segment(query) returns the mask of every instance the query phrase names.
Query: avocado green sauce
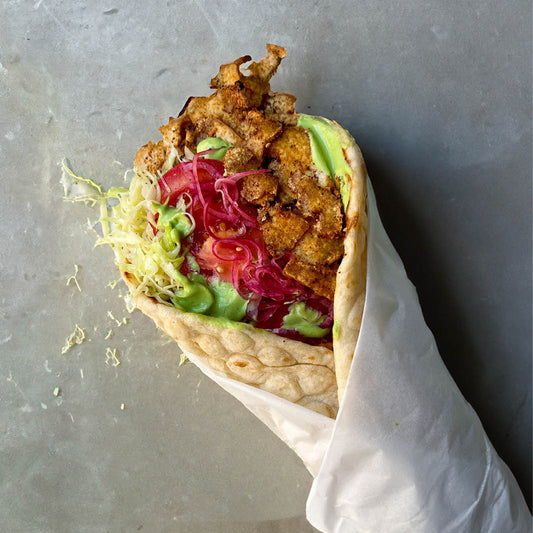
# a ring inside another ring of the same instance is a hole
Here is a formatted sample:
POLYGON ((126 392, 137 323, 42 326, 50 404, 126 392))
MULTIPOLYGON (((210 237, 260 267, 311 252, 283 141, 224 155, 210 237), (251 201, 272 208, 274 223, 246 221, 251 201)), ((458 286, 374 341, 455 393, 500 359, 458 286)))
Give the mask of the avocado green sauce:
POLYGON ((320 338, 330 332, 329 328, 321 328, 320 326, 326 318, 325 316, 320 316, 319 312, 306 306, 304 302, 295 302, 289 306, 289 312, 283 319, 283 328, 297 331, 305 337, 320 338))
POLYGON ((214 301, 212 306, 208 311, 209 316, 220 318, 222 317, 234 321, 239 321, 244 318, 248 301, 240 296, 235 289, 232 284, 228 282, 215 281, 208 285, 214 296, 214 301))
POLYGON ((334 321, 333 327, 332 330, 332 336, 334 341, 339 340, 341 331, 341 328, 338 322, 334 321))
POLYGON ((197 153, 207 150, 216 149, 218 150, 204 156, 209 159, 213 159, 222 160, 228 148, 232 147, 233 145, 227 141, 216 137, 210 137, 201 141, 197 146, 197 153))
POLYGON ((152 205, 154 209, 159 215, 157 222, 157 227, 164 232, 162 243, 166 251, 172 251, 177 247, 181 250, 181 240, 191 234, 194 228, 191 218, 181 209, 175 207, 171 207, 153 202, 152 205))
POLYGON ((336 179, 338 184, 344 209, 346 211, 350 195, 349 184, 346 176, 353 177, 353 171, 345 159, 343 150, 347 149, 351 143, 350 135, 340 126, 336 123, 328 119, 302 114, 300 114, 297 125, 308 130, 311 144, 311 148, 313 161, 319 170, 336 179))
POLYGON ((199 274, 193 273, 188 277, 180 274, 182 287, 171 300, 174 306, 184 311, 202 314, 207 313, 214 303, 214 297, 207 285, 205 278, 199 274))
POLYGON ((231 283, 216 281, 209 284, 203 276, 197 273, 193 273, 188 276, 184 276, 183 290, 176 294, 172 301, 174 305, 184 311, 197 313, 217 318, 223 318, 230 321, 239 321, 244 318, 246 310, 247 301, 239 296, 231 283))
MULTIPOLYGON (((174 277, 178 279, 181 286, 172 299, 172 305, 184 311, 208 315, 214 317, 223 317, 229 320, 240 321, 245 315, 247 300, 241 298, 231 283, 216 281, 209 284, 205 278, 199 273, 199 266, 195 258, 191 254, 187 253, 182 257, 182 261, 187 260, 189 268, 193 271, 187 276, 178 271, 174 271, 174 277)), ((192 233, 194 226, 189 215, 181 209, 152 202, 153 208, 159 215, 157 221, 157 227, 164 232, 160 245, 168 252, 181 253, 181 241, 192 233)))

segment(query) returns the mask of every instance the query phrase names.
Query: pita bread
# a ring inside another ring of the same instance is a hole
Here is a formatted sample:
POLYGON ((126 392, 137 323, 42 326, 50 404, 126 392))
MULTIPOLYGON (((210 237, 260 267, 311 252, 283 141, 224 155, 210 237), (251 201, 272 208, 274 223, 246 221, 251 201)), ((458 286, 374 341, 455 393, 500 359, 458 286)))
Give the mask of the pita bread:
MULTIPOLYGON (((183 351, 191 353, 200 358, 216 371, 228 377, 256 387, 308 408, 329 417, 335 417, 344 390, 360 328, 365 296, 366 278, 366 244, 367 226, 366 203, 366 171, 360 150, 350 136, 352 143, 344 153, 353 171, 350 186, 350 194, 346 215, 346 235, 344 245, 344 255, 338 270, 334 303, 335 325, 333 351, 323 346, 314 346, 298 341, 285 338, 249 325, 182 311, 161 303, 142 293, 134 295, 134 304, 175 341, 183 351)), ((131 289, 135 289, 134 277, 123 274, 125 281, 131 289)))

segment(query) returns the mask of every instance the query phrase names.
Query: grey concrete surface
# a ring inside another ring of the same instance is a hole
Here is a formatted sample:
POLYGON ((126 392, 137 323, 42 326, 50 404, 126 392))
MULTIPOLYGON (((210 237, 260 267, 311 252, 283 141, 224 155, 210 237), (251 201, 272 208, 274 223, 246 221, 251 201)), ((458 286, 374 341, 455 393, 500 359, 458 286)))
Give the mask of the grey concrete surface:
POLYGON ((108 186, 119 183, 138 146, 158 137, 157 127, 180 110, 187 96, 204 94, 219 65, 246 53, 262 58, 267 41, 285 46, 289 51, 272 88, 298 95, 298 110, 337 119, 351 131, 363 150, 385 225, 419 293, 424 314, 437 339, 444 360, 468 401, 475 407, 497 451, 508 464, 531 502, 531 9, 530 1, 425 1, 261 2, 249 1, 126 2, 0 1, 0 22, 0 376, 0 530, 12 532, 113 532, 117 531, 240 532, 313 532, 305 520, 305 502, 312 480, 295 455, 230 396, 203 377, 191 364, 179 368, 177 352, 141 315, 128 315, 116 289, 105 286, 116 277, 109 250, 93 247, 94 240, 85 220, 93 215, 85 206, 62 203, 59 162, 66 155, 75 170, 108 186), (77 322, 87 330, 87 341, 61 356, 61 347, 77 322), (105 363, 106 347, 116 348, 122 364, 116 368, 105 363), (82 291, 66 283, 76 264, 81 266, 77 278, 82 291), (127 316, 128 324, 118 326, 108 311, 119 321, 127 316))

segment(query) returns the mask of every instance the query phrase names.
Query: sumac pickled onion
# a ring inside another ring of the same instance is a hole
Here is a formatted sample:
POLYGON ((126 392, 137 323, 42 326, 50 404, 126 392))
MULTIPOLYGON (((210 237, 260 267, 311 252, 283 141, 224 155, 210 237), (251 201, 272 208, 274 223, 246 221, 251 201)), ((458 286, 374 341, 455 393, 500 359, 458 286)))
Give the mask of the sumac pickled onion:
POLYGON ((265 169, 224 176, 224 167, 221 161, 202 158, 203 152, 194 156, 192 161, 184 162, 168 171, 160 178, 161 202, 173 206, 186 194, 190 199, 187 203, 187 209, 196 220, 196 229, 186 242, 191 254, 196 258, 202 274, 207 278, 231 282, 238 293, 249 301, 247 308, 247 317, 258 327, 271 330, 286 336, 299 336, 294 332, 286 335, 281 325, 291 303, 304 300, 322 315, 326 317, 323 322, 323 327, 330 327, 332 322, 332 303, 328 300, 317 296, 309 289, 284 275, 283 267, 289 257, 272 258, 268 252, 256 219, 256 208, 240 199, 239 182, 245 176, 270 172, 265 169))

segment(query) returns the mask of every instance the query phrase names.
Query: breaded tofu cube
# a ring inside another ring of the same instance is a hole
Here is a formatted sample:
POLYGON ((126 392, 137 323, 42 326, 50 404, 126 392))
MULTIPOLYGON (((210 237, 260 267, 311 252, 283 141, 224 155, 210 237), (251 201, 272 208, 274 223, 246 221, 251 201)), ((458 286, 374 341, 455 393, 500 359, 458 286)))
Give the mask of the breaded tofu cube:
POLYGON ((293 249, 296 244, 305 233, 309 227, 309 223, 301 216, 277 204, 273 206, 261 208, 258 213, 258 218, 265 243, 270 254, 275 257, 293 249))
POLYGON ((173 146, 177 148, 182 144, 186 134, 186 130, 191 124, 191 123, 187 115, 182 115, 176 118, 170 117, 169 122, 165 125, 160 127, 159 130, 163 136, 163 140, 169 147, 173 146))
POLYGON ((286 276, 295 280, 314 291, 318 295, 333 301, 334 297, 336 281, 336 268, 322 265, 312 265, 293 257, 288 262, 284 268, 283 271, 286 276))
POLYGON ((261 168, 261 163, 254 155, 252 151, 245 147, 231 147, 226 152, 223 158, 223 162, 226 173, 228 175, 234 174, 251 170, 256 170, 261 168))
POLYGON ((155 173, 163 167, 167 157, 167 149, 163 140, 160 140, 157 144, 151 141, 138 150, 134 158, 134 168, 143 168, 152 173, 155 173))
POLYGON ((308 263, 315 265, 329 265, 341 258, 344 252, 344 243, 342 237, 332 238, 322 237, 316 232, 315 228, 310 228, 303 236, 293 249, 292 254, 297 258, 308 263))
POLYGON ((339 197, 330 190, 317 185, 313 178, 301 172, 296 172, 289 177, 288 186, 296 197, 296 205, 305 217, 317 217, 316 230, 320 236, 329 237, 333 237, 342 235, 343 221, 343 216, 342 203, 339 197))
POLYGON ((296 97, 292 95, 285 93, 273 93, 265 97, 264 107, 265 113, 276 114, 290 114, 295 113, 295 107, 296 97))
POLYGON ((254 174, 246 176, 242 179, 241 197, 253 204, 259 206, 265 206, 270 203, 276 198, 278 185, 277 178, 271 174, 262 173, 260 174, 254 174))
POLYGON ((237 130, 245 140, 246 145, 255 155, 258 159, 262 160, 263 158, 266 145, 272 142, 282 132, 282 126, 278 121, 265 119, 260 111, 256 110, 249 110, 241 121, 237 130))
POLYGON ((290 173, 297 171, 304 171, 313 167, 311 148, 310 142, 308 134, 303 128, 290 126, 286 128, 280 136, 275 141, 271 143, 267 149, 267 157, 278 160, 284 168, 285 172, 290 173))
POLYGON ((199 119, 195 125, 196 141, 203 138, 212 137, 217 137, 237 146, 241 145, 243 141, 242 137, 227 124, 217 117, 206 117, 199 119))
POLYGON ((265 118, 276 120, 285 125, 297 126, 298 116, 295 112, 295 103, 296 99, 293 95, 282 93, 273 93, 265 97, 264 104, 264 112, 265 118))

